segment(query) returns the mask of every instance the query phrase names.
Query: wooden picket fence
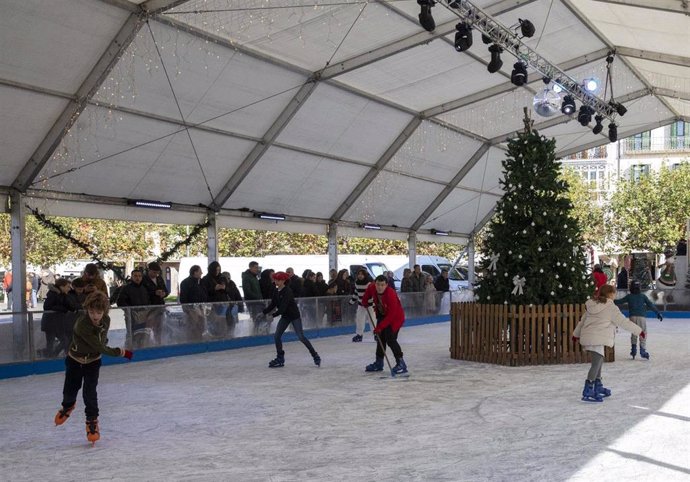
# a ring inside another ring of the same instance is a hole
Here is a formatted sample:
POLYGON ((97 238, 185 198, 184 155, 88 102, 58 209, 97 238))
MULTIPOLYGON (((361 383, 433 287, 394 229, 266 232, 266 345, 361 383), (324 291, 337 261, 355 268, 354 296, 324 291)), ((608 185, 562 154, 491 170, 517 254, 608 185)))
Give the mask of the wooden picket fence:
MULTIPOLYGON (((514 305, 495 305, 471 303, 453 303, 451 307, 451 358, 456 359, 512 366, 579 363, 590 363, 590 357, 579 344, 572 341, 572 334, 585 309, 585 305, 542 305, 536 306, 514 305)), ((605 347, 605 361, 610 362, 614 361, 614 349, 605 347)))

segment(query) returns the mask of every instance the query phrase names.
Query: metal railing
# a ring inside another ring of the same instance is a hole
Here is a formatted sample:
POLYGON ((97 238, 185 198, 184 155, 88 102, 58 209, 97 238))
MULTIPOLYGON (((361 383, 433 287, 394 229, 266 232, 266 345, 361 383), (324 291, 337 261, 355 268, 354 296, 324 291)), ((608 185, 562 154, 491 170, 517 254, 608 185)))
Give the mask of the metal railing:
MULTIPOLYGON (((142 307, 112 308, 109 313, 111 323, 108 335, 110 346, 137 349, 148 347, 169 346, 274 334, 276 323, 271 317, 263 315, 262 311, 268 304, 268 300, 237 303, 170 304, 142 307)), ((51 312, 31 311, 22 313, 0 312, 0 364, 57 359, 65 356, 71 337, 71 327, 78 314, 74 313, 63 314, 51 312), (50 314, 50 327, 43 321, 46 314, 50 314)), ((308 330, 355 325, 356 304, 350 304, 350 295, 314 298, 298 298, 298 304, 302 317, 303 329, 308 330)), ((449 314, 451 301, 471 300, 471 291, 456 291, 445 293, 436 292, 424 293, 398 293, 408 319, 449 314)))
POLYGON ((621 153, 638 154, 656 152, 690 151, 690 136, 676 136, 678 137, 656 138, 638 138, 632 137, 621 140, 621 153))

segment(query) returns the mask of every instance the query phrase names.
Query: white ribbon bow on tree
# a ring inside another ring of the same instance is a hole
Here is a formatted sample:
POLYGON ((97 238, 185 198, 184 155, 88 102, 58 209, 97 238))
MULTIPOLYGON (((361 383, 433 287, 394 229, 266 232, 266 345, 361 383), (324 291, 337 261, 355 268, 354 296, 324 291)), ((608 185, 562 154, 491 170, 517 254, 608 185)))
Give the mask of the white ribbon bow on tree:
POLYGON ((488 268, 490 269, 488 270, 495 271, 496 269, 497 261, 499 260, 500 256, 500 254, 492 254, 490 258, 491 262, 488 268))
POLYGON ((580 252, 580 249, 577 247, 573 247, 573 256, 577 256, 580 252))
POLYGON ((512 290, 511 294, 523 295, 523 288, 525 285, 526 279, 523 277, 519 277, 521 276, 517 275, 513 277, 513 283, 516 287, 512 290))

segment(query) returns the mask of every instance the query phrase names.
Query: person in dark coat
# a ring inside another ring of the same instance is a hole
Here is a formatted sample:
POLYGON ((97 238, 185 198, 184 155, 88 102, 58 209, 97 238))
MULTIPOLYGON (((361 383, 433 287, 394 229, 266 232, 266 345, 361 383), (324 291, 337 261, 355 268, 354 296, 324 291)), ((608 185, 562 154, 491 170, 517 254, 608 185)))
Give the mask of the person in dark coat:
POLYGON ((436 291, 441 292, 446 292, 450 291, 449 277, 449 273, 447 269, 443 269, 440 275, 435 279, 434 284, 436 291))
POLYGON ((216 260, 209 264, 207 273, 201 280, 202 289, 205 291, 208 301, 215 304, 212 309, 212 316, 208 319, 209 323, 209 329, 215 336, 225 336, 227 332, 227 322, 226 315, 229 308, 228 301, 230 301, 227 291, 228 282, 221 274, 221 266, 216 260))
POLYGON ((317 296, 316 291, 316 285, 315 281, 316 275, 309 268, 303 272, 302 276, 303 282, 303 297, 313 297, 317 296))
POLYGON ((153 329, 149 325, 149 310, 134 307, 144 307, 152 305, 149 295, 149 289, 143 284, 144 274, 140 269, 136 269, 131 272, 129 283, 121 287, 117 299, 117 306, 124 308, 125 318, 128 330, 131 334, 132 342, 134 348, 142 348, 153 344, 154 336, 153 329))
MULTIPOLYGON (((149 293, 150 305, 165 305, 165 299, 170 293, 165 282, 161 274, 162 269, 157 262, 152 262, 147 265, 147 271, 144 275, 143 284, 147 289, 149 293)), ((150 308, 148 315, 148 326, 153 330, 156 343, 160 345, 165 312, 165 308, 150 308)))
POLYGON ((271 299, 273 291, 275 287, 272 277, 275 271, 272 269, 266 269, 261 272, 259 282, 262 298, 262 299, 267 300, 271 299))
POLYGON ((616 288, 620 290, 629 290, 629 277, 628 270, 624 267, 622 267, 616 278, 616 288))
POLYGON ((289 285, 292 291, 295 298, 299 298, 303 297, 303 280, 293 272, 295 271, 290 267, 285 271, 290 277, 289 281, 289 285))
POLYGON ((244 311, 243 299, 239 290, 235 282, 232 280, 229 272, 223 272, 221 276, 225 279, 226 285, 226 291, 229 301, 233 303, 228 308, 226 315, 226 319, 230 337, 234 336, 234 330, 238 320, 238 314, 244 311))
POLYGON ((276 287, 273 294, 271 302, 263 311, 264 316, 270 314, 281 317, 276 328, 274 339, 277 353, 277 357, 268 364, 271 368, 284 366, 285 361, 282 340, 282 336, 286 329, 292 324, 294 332, 300 341, 304 344, 311 354, 316 365, 320 366, 321 361, 320 357, 310 342, 305 336, 303 331, 300 312, 291 289, 287 284, 291 276, 285 272, 276 272, 273 276, 276 287))
POLYGON ((204 330, 206 325, 204 307, 200 305, 208 300, 208 296, 204 286, 201 284, 202 272, 201 266, 195 265, 189 269, 189 277, 183 280, 180 286, 179 302, 183 304, 183 311, 187 317, 186 321, 188 340, 193 342, 202 340, 204 330))
POLYGON ((76 297, 70 294, 71 284, 69 280, 62 278, 57 280, 55 284, 50 286, 45 299, 43 306, 44 313, 41 319, 41 330, 45 333, 46 343, 46 347, 44 353, 46 357, 51 358, 58 356, 62 351, 67 352, 72 336, 73 327, 79 307, 76 297))

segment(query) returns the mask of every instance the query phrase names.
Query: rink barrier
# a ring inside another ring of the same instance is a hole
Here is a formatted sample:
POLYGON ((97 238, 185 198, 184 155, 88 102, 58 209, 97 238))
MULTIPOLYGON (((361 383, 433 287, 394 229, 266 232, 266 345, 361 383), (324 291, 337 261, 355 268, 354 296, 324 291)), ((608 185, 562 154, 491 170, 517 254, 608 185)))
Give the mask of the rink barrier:
MULTIPOLYGON (((519 305, 464 303, 451 303, 451 358, 455 359, 512 366, 555 364, 587 363, 591 361, 589 354, 583 351, 580 345, 572 340, 572 334, 585 309, 585 304, 547 305, 539 305, 531 306, 519 305)), ((615 361, 614 349, 605 346, 605 361, 611 362, 615 361)))
MULTIPOLYGON (((134 358, 131 362, 119 357, 103 356, 102 361, 104 366, 153 360, 173 357, 221 351, 274 344, 274 335, 270 334, 204 342, 143 348, 136 351, 134 358)), ((37 361, 0 364, 0 379, 52 373, 64 371, 66 362, 64 358, 37 361)), ((352 335, 354 331, 354 325, 345 325, 343 326, 308 329, 304 330, 305 335, 310 339, 347 335, 352 335)), ((450 319, 449 315, 436 315, 405 320, 405 327, 446 322, 450 319)), ((283 333, 283 343, 299 340, 292 331, 283 333)), ((256 363, 263 363, 258 359, 256 363)))

